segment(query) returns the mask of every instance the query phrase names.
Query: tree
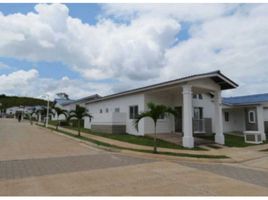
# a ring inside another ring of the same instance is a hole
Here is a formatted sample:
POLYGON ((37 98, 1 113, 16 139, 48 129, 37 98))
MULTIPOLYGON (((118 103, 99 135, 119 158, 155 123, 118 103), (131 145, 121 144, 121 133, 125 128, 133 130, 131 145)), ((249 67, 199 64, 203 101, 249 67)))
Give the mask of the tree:
MULTIPOLYGON (((46 107, 42 107, 42 108, 36 111, 36 114, 43 116, 41 117, 46 117, 47 113, 47 108, 46 107)), ((54 115, 54 114, 51 108, 49 108, 49 116, 50 114, 54 115)), ((45 127, 46 120, 44 120, 44 125, 45 127)))
POLYGON ((157 105, 152 102, 151 102, 147 104, 149 110, 141 113, 136 116, 136 118, 134 122, 136 130, 138 131, 138 124, 141 119, 148 117, 152 119, 154 123, 154 153, 157 153, 156 135, 156 128, 158 119, 159 119, 168 115, 171 114, 175 116, 176 115, 176 111, 173 108, 165 106, 166 105, 157 105))
POLYGON ((58 127, 60 122, 59 117, 60 115, 64 115, 67 120, 68 116, 68 111, 60 108, 59 107, 55 107, 54 106, 53 111, 56 112, 57 116, 57 121, 56 130, 58 130, 58 127))
POLYGON ((80 126, 81 120, 85 117, 89 117, 90 122, 93 117, 89 114, 87 113, 87 109, 81 106, 77 105, 76 106, 75 110, 70 111, 69 114, 68 120, 72 119, 73 118, 77 119, 78 123, 77 121, 78 125, 77 124, 78 128, 77 126, 78 129, 78 136, 80 136, 80 126))

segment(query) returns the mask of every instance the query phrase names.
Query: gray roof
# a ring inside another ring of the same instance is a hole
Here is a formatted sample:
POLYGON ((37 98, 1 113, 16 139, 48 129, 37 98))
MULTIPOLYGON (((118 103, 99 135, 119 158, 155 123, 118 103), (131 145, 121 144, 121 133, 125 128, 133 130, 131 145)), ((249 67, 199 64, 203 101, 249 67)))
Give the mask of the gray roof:
POLYGON ((233 97, 223 98, 223 103, 229 105, 249 105, 258 104, 266 102, 268 102, 268 93, 263 93, 265 94, 259 94, 251 95, 241 96, 233 97))
POLYGON ((89 101, 94 100, 101 98, 101 96, 97 94, 93 94, 95 95, 92 95, 85 97, 75 100, 72 100, 61 105, 67 105, 72 104, 81 103, 89 101))
POLYGON ((61 105, 63 105, 73 102, 74 100, 67 99, 63 99, 57 98, 53 101, 61 105))
POLYGON ((222 90, 231 89, 238 87, 238 84, 231 80, 227 77, 225 76, 218 70, 219 71, 215 71, 207 73, 198 74, 185 77, 169 81, 156 84, 143 87, 126 91, 110 95, 105 96, 101 98, 99 98, 95 100, 88 101, 87 103, 95 102, 113 98, 126 95, 142 92, 147 91, 151 89, 162 88, 167 86, 171 86, 189 81, 194 80, 201 78, 209 78, 211 79, 220 86, 222 90))

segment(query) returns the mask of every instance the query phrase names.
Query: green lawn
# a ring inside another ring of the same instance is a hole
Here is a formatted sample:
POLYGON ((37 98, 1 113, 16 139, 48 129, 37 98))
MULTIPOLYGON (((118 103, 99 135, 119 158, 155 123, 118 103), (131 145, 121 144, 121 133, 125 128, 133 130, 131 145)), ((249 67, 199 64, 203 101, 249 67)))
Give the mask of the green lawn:
MULTIPOLYGON (((50 128, 49 126, 49 129, 65 134, 72 137, 82 139, 80 140, 88 141, 97 145, 102 146, 114 148, 125 150, 129 150, 138 152, 149 153, 155 153, 151 150, 144 150, 128 148, 121 147, 114 145, 109 144, 104 142, 102 142, 92 139, 82 136, 78 136, 68 132, 60 130, 56 130, 55 128, 50 128)), ((199 158, 218 159, 223 159, 230 158, 224 155, 215 155, 197 154, 178 153, 170 152, 157 152, 157 154, 164 155, 174 156, 181 157, 186 157, 199 158)))
MULTIPOLYGON (((154 141, 153 138, 146 136, 137 136, 126 134, 112 134, 106 133, 94 132, 89 129, 81 128, 81 131, 86 133, 104 137, 117 140, 134 144, 149 146, 153 146, 154 145, 154 141)), ((189 148, 185 148, 179 145, 174 144, 169 142, 158 139, 157 140, 157 146, 159 147, 175 149, 189 150, 189 148)), ((191 148, 191 150, 202 150, 206 151, 205 149, 198 147, 193 147, 195 148, 191 148)), ((71 130, 76 130, 78 129, 70 126, 64 126, 64 128, 73 129, 71 130)), ((50 123, 53 125, 55 124, 50 123)))
MULTIPOLYGON (((238 136, 227 134, 225 134, 225 146, 232 147, 245 147, 255 145, 257 144, 249 144, 244 142, 244 137, 238 136)), ((202 138, 214 141, 214 134, 209 134, 211 135, 199 135, 194 137, 197 137, 202 138)))

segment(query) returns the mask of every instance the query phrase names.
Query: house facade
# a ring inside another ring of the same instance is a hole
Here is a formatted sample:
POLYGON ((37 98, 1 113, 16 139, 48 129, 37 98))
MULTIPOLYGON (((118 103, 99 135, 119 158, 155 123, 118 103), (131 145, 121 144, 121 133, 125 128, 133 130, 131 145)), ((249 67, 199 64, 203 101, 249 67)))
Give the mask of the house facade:
POLYGON ((259 132, 261 136, 261 140, 266 140, 266 134, 268 134, 268 94, 259 94, 255 95, 251 95, 235 97, 225 98, 223 100, 223 132, 234 132, 243 134, 249 132, 259 132))
MULTIPOLYGON (((58 107, 67 111, 75 110, 76 105, 80 105, 81 106, 86 107, 86 102, 97 99, 101 98, 102 97, 97 94, 93 94, 95 95, 92 95, 82 98, 76 100, 66 99, 61 98, 61 99, 58 98, 54 100, 55 107, 58 107)), ((55 115, 52 116, 52 120, 57 120, 57 119, 61 120, 65 120, 65 116, 64 115, 60 115, 59 118, 55 112, 55 115)))
POLYGON ((147 110, 147 102, 153 102, 157 104, 162 104, 175 108, 177 112, 176 116, 169 116, 158 120, 157 129, 157 133, 166 133, 183 134, 182 140, 185 147, 194 147, 194 142, 193 133, 200 133, 211 132, 216 133, 215 138, 215 142, 224 145, 222 103, 221 90, 235 89, 238 85, 218 71, 208 73, 195 75, 149 86, 119 93, 111 95, 88 101, 85 104, 89 112, 94 118, 90 121, 85 118, 85 128, 89 128, 95 131, 115 133, 126 133, 136 135, 143 135, 155 132, 154 131, 152 119, 146 118, 140 121, 138 130, 135 129, 134 120, 138 113, 147 110))

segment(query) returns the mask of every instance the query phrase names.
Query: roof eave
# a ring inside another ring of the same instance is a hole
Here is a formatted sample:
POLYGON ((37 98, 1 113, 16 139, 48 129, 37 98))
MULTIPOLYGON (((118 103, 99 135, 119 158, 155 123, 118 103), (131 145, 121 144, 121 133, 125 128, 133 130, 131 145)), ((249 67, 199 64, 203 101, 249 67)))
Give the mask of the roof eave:
MULTIPOLYGON (((86 102, 86 105, 92 103, 109 99, 127 95, 132 94, 141 93, 139 92, 144 92, 151 89, 156 89, 160 88, 174 85, 179 84, 190 81, 203 78, 210 78, 216 76, 222 79, 227 82, 230 86, 230 88, 225 88, 228 89, 232 89, 238 87, 238 84, 235 83, 225 76, 218 70, 218 71, 211 72, 207 73, 194 75, 182 78, 169 81, 152 85, 127 91, 114 94, 94 100, 86 102)), ((224 90, 226 90, 225 89, 221 89, 224 90)))

